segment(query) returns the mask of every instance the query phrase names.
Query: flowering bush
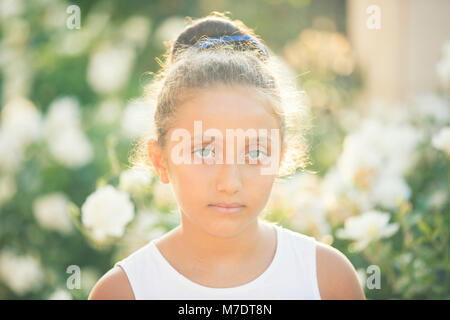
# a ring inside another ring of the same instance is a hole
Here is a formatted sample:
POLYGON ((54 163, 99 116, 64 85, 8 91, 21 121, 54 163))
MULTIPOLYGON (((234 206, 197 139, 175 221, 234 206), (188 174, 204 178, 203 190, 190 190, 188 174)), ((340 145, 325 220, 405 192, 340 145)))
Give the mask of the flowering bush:
MULTIPOLYGON (((96 281, 117 261, 178 225, 180 221, 170 185, 162 184, 152 170, 128 167, 128 154, 134 142, 148 127, 153 111, 145 100, 138 98, 142 72, 158 68, 151 58, 162 54, 161 41, 172 38, 184 25, 184 7, 178 14, 161 21, 158 10, 149 10, 149 14, 123 12, 103 0, 82 8, 82 27, 78 30, 66 29, 66 9, 70 2, 49 0, 23 1, 2 0, 0 4, 0 170, 0 299, 22 298, 41 299, 85 299, 96 281)), ((398 107, 375 101, 360 109, 354 108, 352 97, 363 85, 346 36, 336 31, 307 29, 280 51, 296 73, 301 74, 300 82, 310 98, 316 121, 311 136, 313 167, 275 184, 264 217, 341 249, 357 268, 368 298, 449 298, 449 211, 450 107, 448 89, 450 52, 446 43, 436 72, 442 84, 440 92, 415 97, 398 107), (367 272, 369 265, 377 265, 381 273, 380 289, 371 289, 366 284, 370 276, 367 272)), ((271 13, 269 4, 261 4, 261 9, 271 13)), ((255 9, 249 6, 247 15, 255 9)))
MULTIPOLYGON (((339 249, 346 254, 358 269, 359 276, 368 298, 396 299, 410 299, 449 298, 449 275, 450 267, 448 262, 450 189, 449 152, 450 99, 447 84, 448 76, 439 68, 439 75, 442 80, 441 91, 413 97, 399 105, 389 105, 379 101, 370 102, 361 113, 356 108, 339 110, 335 123, 342 135, 341 149, 327 168, 321 168, 318 175, 306 171, 275 186, 266 214, 269 219, 280 220, 291 227, 305 233, 314 235, 318 239, 339 249), (379 288, 370 288, 371 265, 379 267, 382 282, 379 288)), ((440 67, 450 56, 445 43, 440 67)))

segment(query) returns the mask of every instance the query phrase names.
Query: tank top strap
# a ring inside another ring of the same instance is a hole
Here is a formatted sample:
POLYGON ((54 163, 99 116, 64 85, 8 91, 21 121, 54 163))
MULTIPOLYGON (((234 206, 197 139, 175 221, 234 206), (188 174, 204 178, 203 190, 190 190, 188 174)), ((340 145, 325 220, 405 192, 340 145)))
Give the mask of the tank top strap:
POLYGON ((129 255, 125 258, 115 263, 114 266, 119 266, 124 270, 132 288, 136 300, 145 299, 149 290, 154 291, 157 286, 154 276, 155 274, 155 267, 154 259, 152 259, 152 242, 150 241, 145 245, 129 255))
POLYGON ((313 295, 312 299, 321 299, 318 282, 317 272, 316 251, 317 241, 314 237, 285 228, 283 228, 285 245, 290 249, 285 251, 293 253, 293 259, 296 266, 297 270, 302 270, 303 274, 299 274, 302 283, 312 291, 313 295))

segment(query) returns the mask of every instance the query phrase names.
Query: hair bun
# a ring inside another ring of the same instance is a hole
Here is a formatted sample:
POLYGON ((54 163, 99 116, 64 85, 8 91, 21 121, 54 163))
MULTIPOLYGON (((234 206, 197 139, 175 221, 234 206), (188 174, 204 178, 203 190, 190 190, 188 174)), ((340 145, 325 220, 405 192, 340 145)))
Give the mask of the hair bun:
MULTIPOLYGON (((254 34, 245 24, 238 20, 233 21, 221 13, 213 12, 212 15, 197 20, 191 21, 191 25, 187 26, 179 35, 174 42, 170 51, 170 60, 173 64, 181 50, 194 46, 198 46, 206 40, 213 38, 239 37, 240 41, 225 41, 227 42, 232 42, 235 49, 240 50, 257 50, 265 56, 268 55, 267 51, 254 34)), ((214 41, 203 47, 211 48, 215 47, 224 41, 214 41)))

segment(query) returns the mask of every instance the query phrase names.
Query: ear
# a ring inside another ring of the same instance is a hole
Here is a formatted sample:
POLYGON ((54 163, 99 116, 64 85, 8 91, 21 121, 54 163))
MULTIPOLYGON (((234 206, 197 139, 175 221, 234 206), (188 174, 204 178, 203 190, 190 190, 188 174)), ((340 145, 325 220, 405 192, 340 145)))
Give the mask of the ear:
POLYGON ((162 183, 167 184, 170 182, 169 180, 167 167, 166 167, 162 151, 159 145, 155 139, 149 139, 147 143, 148 155, 162 183))

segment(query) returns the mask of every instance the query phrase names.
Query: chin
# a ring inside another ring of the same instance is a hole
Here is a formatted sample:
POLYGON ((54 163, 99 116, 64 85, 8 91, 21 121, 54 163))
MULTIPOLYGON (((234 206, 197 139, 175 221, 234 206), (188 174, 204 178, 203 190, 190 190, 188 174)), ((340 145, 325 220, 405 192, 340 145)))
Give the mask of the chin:
POLYGON ((245 221, 241 219, 231 219, 228 221, 213 221, 205 225, 204 224, 204 229, 209 233, 216 236, 221 237, 233 237, 240 233, 244 229, 248 226, 249 221, 245 221))

